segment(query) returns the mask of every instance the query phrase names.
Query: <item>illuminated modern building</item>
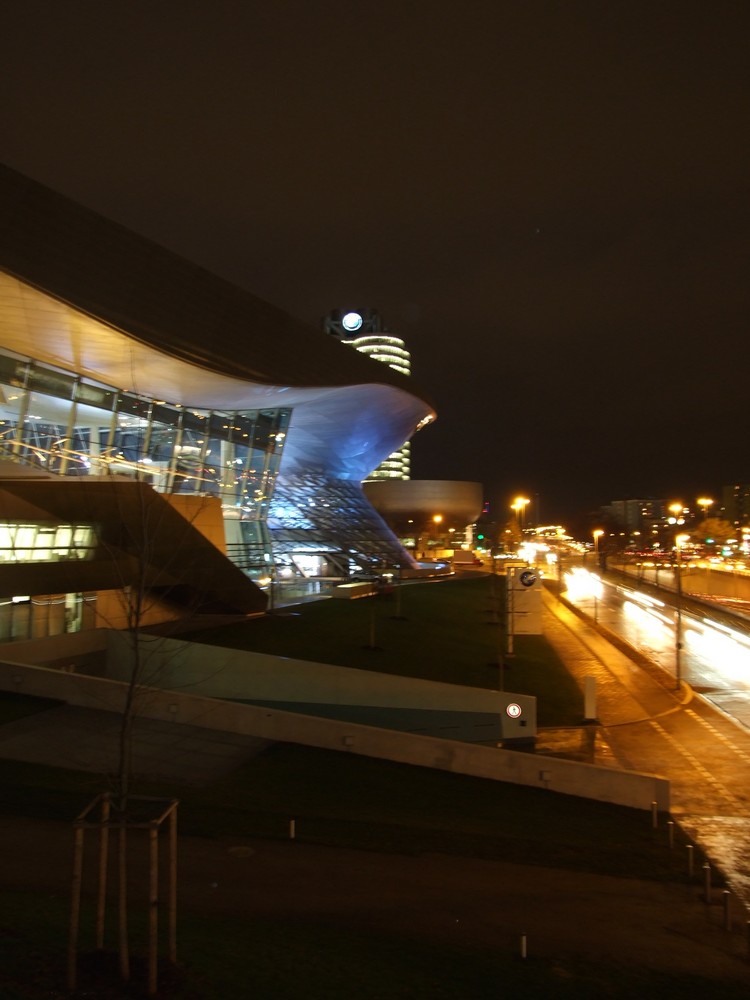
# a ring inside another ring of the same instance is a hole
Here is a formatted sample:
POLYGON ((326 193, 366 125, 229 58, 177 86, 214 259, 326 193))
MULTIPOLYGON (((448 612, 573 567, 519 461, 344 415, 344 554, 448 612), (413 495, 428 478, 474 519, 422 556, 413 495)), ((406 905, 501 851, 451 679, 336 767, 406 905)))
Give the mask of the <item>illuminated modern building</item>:
POLYGON ((346 575, 384 565, 409 564, 410 558, 364 496, 360 482, 396 446, 435 415, 430 404, 405 375, 323 337, 265 302, 8 168, 0 167, 0 638, 84 628, 86 606, 105 590, 134 586, 137 566, 143 583, 174 608, 182 602, 208 610, 246 613, 263 609, 267 598, 255 583, 288 577, 346 575), (13 605, 31 603, 22 616, 13 605))
MULTIPOLYGON (((384 329, 379 314, 370 309, 353 311, 335 310, 326 317, 323 325, 326 332, 374 360, 387 365, 395 371, 407 377, 411 376, 411 358, 403 340, 394 336, 384 329)), ((365 482, 387 479, 410 480, 411 462, 410 442, 407 440, 366 476, 365 482)))

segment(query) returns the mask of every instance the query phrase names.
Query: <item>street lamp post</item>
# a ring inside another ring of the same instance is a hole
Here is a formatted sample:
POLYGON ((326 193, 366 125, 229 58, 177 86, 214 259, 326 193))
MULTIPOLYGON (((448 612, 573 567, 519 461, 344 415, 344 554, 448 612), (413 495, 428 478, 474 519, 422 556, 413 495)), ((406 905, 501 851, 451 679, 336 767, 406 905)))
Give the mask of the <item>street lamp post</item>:
POLYGON ((516 516, 516 522, 521 541, 523 541, 523 533, 525 525, 525 508, 530 503, 529 499, 521 496, 517 496, 511 506, 511 510, 513 510, 516 516))
POLYGON ((678 534, 675 538, 675 548, 676 552, 675 571, 677 602, 675 625, 675 663, 676 685, 677 690, 681 688, 682 670, 682 553, 682 545, 691 537, 686 534, 678 534))
POLYGON ((697 499, 698 505, 702 508, 703 514, 703 520, 705 520, 707 516, 709 507, 714 503, 713 499, 705 497, 701 497, 697 499))
POLYGON ((514 507, 518 508, 521 532, 523 532, 525 525, 525 510, 530 501, 529 499, 521 496, 515 498, 514 507))
POLYGON ((515 567, 506 567, 505 617, 507 624, 507 639, 506 650, 507 656, 514 656, 514 636, 515 632, 514 609, 514 581, 515 567))
POLYGON ((593 531, 594 546, 595 562, 598 567, 599 561, 599 540, 605 532, 601 529, 597 529, 593 531))
POLYGON ((684 509, 682 502, 672 502, 668 508, 672 515, 670 522, 672 524, 680 524, 685 522, 682 516, 684 509))
POLYGON ((432 518, 433 525, 434 529, 434 545, 437 546, 439 536, 440 526, 443 521, 443 516, 440 514, 435 514, 432 518))

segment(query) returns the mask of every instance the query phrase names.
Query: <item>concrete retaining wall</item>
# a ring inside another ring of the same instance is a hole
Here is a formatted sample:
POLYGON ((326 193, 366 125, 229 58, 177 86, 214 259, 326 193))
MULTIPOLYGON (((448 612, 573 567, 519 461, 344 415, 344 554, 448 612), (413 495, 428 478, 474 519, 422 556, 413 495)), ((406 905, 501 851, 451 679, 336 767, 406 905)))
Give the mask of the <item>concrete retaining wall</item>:
POLYGON ((79 657, 87 657, 93 653, 100 653, 106 656, 108 640, 108 629, 90 629, 84 631, 37 639, 15 641, 0 644, 0 658, 11 660, 17 663, 22 663, 47 665, 68 662, 73 665, 79 657))
MULTIPOLYGON (((290 742, 528 786, 650 811, 655 801, 660 812, 669 810, 669 781, 653 775, 622 771, 575 762, 397 732, 234 703, 179 692, 150 688, 140 691, 138 712, 144 717, 252 736, 273 741, 290 742)), ((120 682, 6 661, 0 664, 0 689, 29 695, 54 698, 83 707, 112 712, 121 712, 127 687, 120 682)))
MULTIPOLYGON (((536 736, 536 697, 376 672, 175 640, 144 638, 142 645, 144 679, 155 686, 218 698, 267 702, 362 706, 460 713, 493 714, 499 721, 500 739, 533 740, 536 736), (517 704, 521 714, 507 714, 508 704, 517 704)), ((107 678, 124 681, 129 675, 132 652, 129 636, 113 630, 108 637, 107 678)))

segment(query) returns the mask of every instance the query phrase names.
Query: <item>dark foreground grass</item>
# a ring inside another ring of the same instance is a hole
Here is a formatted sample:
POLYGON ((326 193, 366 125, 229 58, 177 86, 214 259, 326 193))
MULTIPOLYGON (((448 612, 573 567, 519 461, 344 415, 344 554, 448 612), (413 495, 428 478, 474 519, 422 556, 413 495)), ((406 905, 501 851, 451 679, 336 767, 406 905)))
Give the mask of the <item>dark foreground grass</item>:
MULTIPOLYGON (((642 812, 474 778, 310 748, 278 744, 207 788, 140 785, 139 793, 178 797, 181 836, 286 838, 293 818, 298 841, 400 854, 442 853, 660 881, 685 881, 685 846, 678 833, 675 849, 669 851, 663 826, 656 831, 642 812)), ((746 994, 732 985, 702 978, 645 973, 632 963, 607 964, 581 958, 551 961, 517 957, 517 941, 499 941, 492 952, 468 946, 364 931, 333 919, 226 919, 179 912, 179 970, 162 976, 162 995, 181 1000, 230 1000, 247 996, 262 1000, 349 1000, 354 996, 368 1000, 482 1000, 486 997, 570 998, 692 996, 732 1000, 746 994)), ((480 686, 497 686, 498 634, 486 579, 404 588, 400 618, 392 601, 325 602, 301 607, 298 612, 191 637, 200 641, 480 686), (366 648, 373 633, 377 649, 366 648)), ((0 1000, 62 999, 68 898, 32 893, 0 893, 0 1000)), ((70 822, 106 784, 106 777, 0 760, 0 814, 70 822)), ((539 696, 540 716, 550 725, 581 718, 580 693, 540 637, 516 637, 516 656, 506 674, 506 688, 539 696)), ((135 963, 132 990, 116 985, 117 976, 82 955, 79 997, 106 999, 144 995, 142 969, 135 963)), ((0 699, 0 723, 49 707, 49 703, 3 695, 0 699)), ((134 914, 136 940, 142 931, 134 914)), ((82 940, 92 940, 85 926, 82 940)))
MULTIPOLYGON (((531 961, 521 965, 507 954, 479 955, 447 947, 390 939, 386 936, 361 935, 335 923, 265 920, 229 920, 181 919, 181 946, 191 958, 181 965, 178 976, 162 974, 162 994, 190 1000, 252 996, 258 1000, 284 1000, 303 996, 309 1000, 336 1000, 340 998, 486 998, 499 996, 578 997, 662 995, 640 989, 632 993, 602 991, 603 978, 594 965, 579 962, 563 966, 531 961)), ((0 935, 0 964, 3 970, 2 1000, 26 1000, 64 997, 60 973, 61 961, 59 931, 67 916, 63 899, 49 899, 41 916, 34 902, 21 894, 0 895, 0 920, 13 911, 13 930, 0 935)), ((134 965, 134 981, 130 990, 109 985, 117 979, 100 959, 95 963, 82 955, 79 971, 79 996, 104 998, 142 995, 141 969, 134 965)), ((699 996, 719 996, 710 983, 700 986, 699 996)), ((631 973, 625 977, 630 990, 638 980, 631 973)))
MULTIPOLYGON (((179 797, 180 836, 287 838, 289 818, 295 818, 297 841, 402 854, 441 853, 672 882, 685 882, 684 845, 679 836, 674 850, 669 850, 664 829, 652 830, 650 818, 642 812, 479 779, 310 748, 278 744, 207 788, 142 785, 139 793, 179 797)), ((492 997, 568 998, 696 995, 733 1000, 743 994, 730 984, 648 973, 624 962, 622 966, 576 958, 550 961, 532 956, 522 962, 515 940, 501 940, 493 950, 362 930, 334 918, 224 919, 181 909, 179 916, 179 969, 163 971, 161 996, 184 1000, 225 1000, 248 996, 261 1000, 365 998, 479 1000, 492 997)), ((13 1000, 63 998, 68 898, 34 893, 0 893, 0 999, 13 1000)), ((104 777, 0 760, 0 813, 70 821, 104 785, 104 777)), ((143 968, 135 962, 132 990, 117 985, 115 966, 83 954, 78 999, 143 996, 143 968)), ((142 956, 144 935, 139 912, 133 915, 134 954, 142 956)), ((91 941, 91 912, 85 911, 81 941, 91 941)))
MULTIPOLYGON (((142 784, 135 789, 142 794, 179 798, 179 831, 185 836, 287 838, 290 818, 295 820, 297 839, 309 843, 411 855, 436 852, 603 874, 675 882, 685 879, 685 845, 677 832, 675 850, 667 850, 664 826, 654 831, 649 813, 487 780, 301 746, 277 744, 206 788, 142 784)), ((104 777, 0 759, 0 814, 70 822, 107 783, 104 777)))
MULTIPOLYGON (((550 960, 529 955, 525 961, 518 956, 517 941, 500 940, 492 951, 468 945, 362 931, 335 919, 203 919, 193 914, 180 914, 179 953, 183 956, 176 969, 161 964, 158 995, 176 1000, 300 1000, 486 1000, 523 997, 532 1000, 588 1000, 700 996, 704 1000, 736 1000, 747 995, 745 985, 692 975, 669 975, 639 968, 636 962, 604 963, 577 957, 550 960)), ((64 986, 67 900, 59 896, 40 898, 27 893, 0 893, 0 997, 4 1000, 60 1000, 69 996, 64 986)), ((145 996, 145 968, 134 954, 132 983, 126 988, 118 983, 115 955, 80 954, 78 972, 77 1000, 108 1000, 145 996)), ((83 915, 84 931, 90 939, 92 914, 88 908, 83 915)), ((132 930, 135 939, 144 929, 134 918, 132 930)))
POLYGON ((61 703, 53 699, 40 698, 11 692, 0 692, 0 725, 37 713, 56 706, 61 703))
POLYGON ((297 838, 325 844, 408 854, 435 852, 654 879, 680 880, 684 872, 684 854, 664 849, 664 831, 654 833, 649 816, 637 810, 549 794, 541 790, 312 748, 278 744, 198 794, 186 788, 181 798, 181 826, 201 835, 236 834, 286 837, 290 818, 295 819, 297 838))
POLYGON ((180 637, 203 643, 449 683, 494 689, 500 684, 499 661, 503 661, 505 690, 538 697, 538 726, 578 725, 584 711, 581 692, 543 636, 515 636, 513 657, 503 655, 503 636, 498 624, 497 577, 485 577, 401 586, 401 597, 372 598, 349 601, 333 599, 305 604, 267 616, 209 630, 185 633, 180 637))

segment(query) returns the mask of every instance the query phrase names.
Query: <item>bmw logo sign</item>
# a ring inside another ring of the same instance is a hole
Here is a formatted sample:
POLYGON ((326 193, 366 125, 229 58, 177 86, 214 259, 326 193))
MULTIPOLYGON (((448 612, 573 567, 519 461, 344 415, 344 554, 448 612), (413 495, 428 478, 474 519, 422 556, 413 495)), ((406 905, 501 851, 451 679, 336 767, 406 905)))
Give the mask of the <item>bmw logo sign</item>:
POLYGON ((520 583, 525 587, 529 587, 533 586, 537 579, 536 574, 530 570, 524 570, 519 576, 520 583))
POLYGON ((342 325, 347 332, 355 332, 361 328, 363 324, 363 317, 358 312, 347 312, 342 319, 342 325))

